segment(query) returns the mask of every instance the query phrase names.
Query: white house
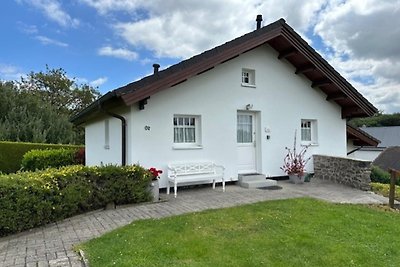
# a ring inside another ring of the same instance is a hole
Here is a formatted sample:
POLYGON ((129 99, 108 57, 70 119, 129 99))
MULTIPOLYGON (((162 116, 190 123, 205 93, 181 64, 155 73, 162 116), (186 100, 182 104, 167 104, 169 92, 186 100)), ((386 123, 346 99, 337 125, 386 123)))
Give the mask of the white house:
POLYGON ((354 159, 370 161, 374 161, 378 156, 385 148, 377 145, 382 142, 362 129, 360 128, 350 126, 352 125, 347 125, 347 157, 354 159))
MULTIPOLYGON (((165 171, 168 163, 184 161, 212 161, 225 167, 225 180, 237 180, 240 173, 262 173, 268 176, 284 176, 281 168, 286 151, 284 147, 292 147, 296 129, 298 145, 311 145, 307 155, 318 154, 346 157, 347 152, 346 129, 346 120, 353 117, 372 116, 378 110, 337 72, 284 21, 281 19, 263 28, 257 22, 257 29, 245 35, 158 72, 159 65, 154 64, 154 74, 107 93, 71 119, 76 124, 83 124, 85 128, 86 161, 88 165, 109 164, 130 164, 139 163, 146 167, 155 167, 165 171)), ((160 181, 160 187, 166 187, 167 181, 164 173, 160 181)), ((312 171, 312 161, 308 168, 312 171)))

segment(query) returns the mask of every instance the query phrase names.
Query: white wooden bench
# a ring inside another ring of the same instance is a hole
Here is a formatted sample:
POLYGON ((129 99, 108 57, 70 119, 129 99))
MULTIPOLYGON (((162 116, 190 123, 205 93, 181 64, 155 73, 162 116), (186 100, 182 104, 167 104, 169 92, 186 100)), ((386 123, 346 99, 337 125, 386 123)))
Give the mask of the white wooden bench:
POLYGON ((217 179, 222 179, 222 183, 223 191, 225 191, 224 167, 216 164, 212 162, 185 162, 183 163, 173 163, 168 165, 168 177, 167 194, 170 194, 170 186, 173 185, 174 187, 174 197, 178 196, 177 195, 177 188, 178 184, 183 183, 201 182, 206 183, 212 181, 213 185, 213 189, 215 189, 215 184, 217 179))

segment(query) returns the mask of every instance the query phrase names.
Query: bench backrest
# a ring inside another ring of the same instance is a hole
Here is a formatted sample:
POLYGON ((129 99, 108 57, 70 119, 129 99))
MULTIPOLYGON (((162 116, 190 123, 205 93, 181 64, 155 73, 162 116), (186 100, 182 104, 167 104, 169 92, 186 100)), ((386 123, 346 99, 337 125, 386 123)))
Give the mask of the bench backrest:
POLYGON ((214 173, 215 171, 215 164, 212 162, 189 162, 185 163, 179 163, 169 164, 168 176, 171 176, 175 174, 178 176, 187 175, 214 173), (175 170, 175 172, 174 173, 171 169, 175 170))

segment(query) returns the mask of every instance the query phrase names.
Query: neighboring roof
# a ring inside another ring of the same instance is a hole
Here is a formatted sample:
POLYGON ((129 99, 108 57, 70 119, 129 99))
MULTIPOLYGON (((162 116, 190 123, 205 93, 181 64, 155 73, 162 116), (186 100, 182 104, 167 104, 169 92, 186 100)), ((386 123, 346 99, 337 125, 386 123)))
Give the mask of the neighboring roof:
POLYGON ((387 126, 385 127, 361 127, 360 129, 369 134, 373 136, 381 141, 380 146, 385 147, 396 146, 400 146, 400 126, 387 126))
POLYGON ((79 124, 87 120, 99 111, 99 106, 120 99, 128 106, 139 102, 142 107, 151 95, 184 82, 188 79, 212 69, 216 66, 232 59, 246 52, 265 44, 268 44, 279 53, 278 59, 284 59, 293 65, 296 69, 295 74, 305 75, 311 82, 311 87, 319 87, 327 96, 326 101, 334 101, 342 107, 342 118, 371 116, 377 112, 376 108, 367 100, 348 82, 344 78, 286 23, 283 18, 273 23, 195 56, 149 76, 114 90, 108 93, 90 105, 84 110, 71 118, 72 123, 79 124))
POLYGON ((400 146, 395 146, 393 147, 389 147, 379 154, 379 156, 373 161, 373 165, 375 165, 379 167, 384 170, 393 169, 400 171, 400 146))
POLYGON ((360 129, 352 126, 350 125, 346 125, 347 139, 353 140, 354 145, 361 146, 371 146, 376 147, 380 142, 380 140, 379 140, 360 129))

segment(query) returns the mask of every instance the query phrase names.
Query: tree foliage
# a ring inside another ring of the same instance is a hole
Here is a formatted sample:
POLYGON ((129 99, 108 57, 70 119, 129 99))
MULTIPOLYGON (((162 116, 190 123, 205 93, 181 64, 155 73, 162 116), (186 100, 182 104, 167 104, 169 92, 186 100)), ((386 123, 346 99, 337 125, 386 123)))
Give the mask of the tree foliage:
POLYGON ((354 119, 350 121, 350 124, 356 127, 360 127, 365 126, 370 127, 391 126, 400 126, 400 113, 388 114, 384 114, 380 113, 376 115, 371 117, 365 118, 360 118, 354 119))
POLYGON ((45 73, 41 71, 36 73, 32 72, 29 74, 27 78, 21 78, 21 82, 19 84, 20 89, 35 95, 52 106, 60 113, 71 115, 72 114, 80 111, 99 97, 100 93, 94 88, 86 84, 78 85, 74 79, 70 79, 62 68, 56 69, 50 69, 47 65, 45 73))
POLYGON ((74 80, 67 77, 66 72, 62 69, 49 69, 46 65, 46 72, 31 73, 25 78, 21 78, 21 82, 0 82, 0 140, 9 141, 17 141, 43 143, 62 143, 79 144, 83 143, 84 138, 82 129, 74 127, 69 121, 71 114, 78 112, 93 101, 100 95, 97 90, 85 84, 79 86, 74 80))

